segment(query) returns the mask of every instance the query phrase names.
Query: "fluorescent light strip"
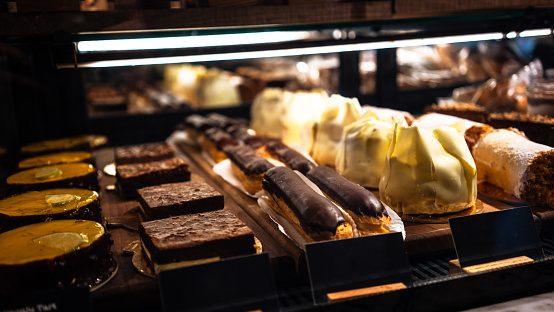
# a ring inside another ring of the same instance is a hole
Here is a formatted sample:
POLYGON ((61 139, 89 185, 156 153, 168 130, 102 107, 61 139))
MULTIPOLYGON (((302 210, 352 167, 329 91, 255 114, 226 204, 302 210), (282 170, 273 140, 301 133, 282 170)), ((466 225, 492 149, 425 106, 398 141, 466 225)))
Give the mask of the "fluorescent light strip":
MULTIPOLYGON (((244 59, 249 59, 305 55, 335 53, 353 51, 373 50, 391 48, 397 48, 454 43, 493 40, 499 40, 505 37, 502 33, 484 33, 486 34, 467 35, 414 39, 398 40, 394 41, 348 44, 327 46, 272 50, 263 51, 241 52, 201 55, 148 58, 125 60, 118 60, 102 61, 83 63, 78 64, 79 68, 117 67, 124 66, 149 65, 218 61, 244 59)), ((62 64, 57 68, 74 68, 74 64, 62 64)), ((534 32, 540 35, 547 34, 543 29, 541 32, 534 32)))
POLYGON ((283 42, 308 39, 311 33, 307 31, 283 32, 279 31, 277 32, 263 32, 235 34, 206 35, 200 36, 166 37, 156 38, 122 39, 86 41, 77 42, 77 50, 81 53, 107 51, 151 50, 160 49, 185 48, 222 46, 228 46, 246 44, 257 44, 283 42))

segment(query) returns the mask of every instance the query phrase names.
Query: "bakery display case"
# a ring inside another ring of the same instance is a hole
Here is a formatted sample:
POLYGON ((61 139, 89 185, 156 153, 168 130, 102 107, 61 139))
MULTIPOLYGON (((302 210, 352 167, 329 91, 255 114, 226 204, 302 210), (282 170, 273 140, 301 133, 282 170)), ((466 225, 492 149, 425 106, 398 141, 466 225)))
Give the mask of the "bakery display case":
MULTIPOLYGON (((107 236, 111 241, 110 251, 84 256, 97 272, 94 286, 79 277, 80 304, 93 311, 140 310, 327 311, 404 310, 431 311, 467 309, 554 290, 554 212, 550 193, 535 195, 553 183, 547 156, 530 171, 537 187, 516 198, 488 191, 476 183, 480 166, 469 140, 469 128, 427 131, 418 117, 429 109, 444 113, 447 104, 483 100, 482 123, 489 123, 501 104, 515 114, 526 105, 526 84, 536 77, 549 77, 551 65, 552 29, 552 2, 538 1, 523 5, 514 0, 502 5, 469 3, 464 9, 426 1, 427 6, 404 1, 290 1, 244 1, 228 7, 217 1, 102 2, 68 6, 61 1, 40 7, 24 1, 0 2, 0 76, 3 94, 1 146, 0 198, 23 193, 31 197, 0 199, 0 238, 15 226, 15 220, 6 207, 22 201, 41 201, 39 220, 47 209, 49 221, 78 215, 56 211, 82 195, 62 189, 68 185, 96 195, 101 204, 85 205, 77 212, 109 232, 100 234, 104 250, 107 236), (95 134, 108 140, 97 146, 86 136, 86 157, 78 161, 98 172, 97 181, 66 175, 73 172, 69 149, 44 168, 44 155, 22 155, 29 143, 61 138, 83 139, 82 134, 95 134), (337 196, 314 206, 327 207, 322 223, 305 215, 298 225, 275 207, 310 207, 311 199, 337 196), (361 217, 364 203, 350 203, 340 195, 357 194, 372 198, 370 221, 361 217), (365 148, 375 149, 374 155, 392 153, 379 164, 364 164, 358 152, 365 148), (412 174, 394 165, 397 159, 408 159, 412 174), (320 225, 317 236, 303 230, 320 225), (412 151, 406 142, 418 137, 412 151), (348 135, 337 139, 336 128, 348 135), (330 173, 313 169, 336 168, 330 173), (433 191, 414 196, 427 187, 433 191), (388 172, 373 176, 377 168, 388 172), (426 196, 438 199, 429 205, 426 196), (187 192, 187 204, 179 198, 187 192), (44 195, 45 188, 58 191, 44 195)), ((30 242, 63 251, 69 267, 72 252, 88 250, 94 240, 68 226, 62 230, 44 228, 30 242)), ((11 273, 1 286, 0 308, 15 309, 38 300, 46 287, 9 299, 10 286, 30 288, 11 273)), ((62 287, 45 296, 55 303, 75 289, 62 287)), ((518 146, 543 155, 552 151, 523 140, 518 146)), ((0 270, 9 271, 7 260, 0 256, 0 270)), ((474 150, 486 154, 488 147, 482 142, 474 150)), ((22 216, 20 227, 37 218, 22 216)), ((56 271, 67 262, 57 261, 56 271)), ((484 138, 490 131, 481 127, 484 138)))

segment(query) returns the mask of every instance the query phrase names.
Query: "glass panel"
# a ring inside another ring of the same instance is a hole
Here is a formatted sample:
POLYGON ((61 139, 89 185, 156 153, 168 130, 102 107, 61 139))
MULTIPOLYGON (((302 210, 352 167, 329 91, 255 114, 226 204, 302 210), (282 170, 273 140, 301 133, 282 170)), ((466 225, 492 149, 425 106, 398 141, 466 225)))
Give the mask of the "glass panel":
POLYGON ((251 103, 255 96, 265 87, 279 87, 294 91, 320 88, 331 94, 338 92, 338 72, 339 62, 337 54, 227 61, 207 63, 155 65, 127 67, 97 68, 80 69, 86 94, 87 107, 90 118, 116 114, 149 114, 162 111, 183 111, 195 109, 233 107, 251 103))
POLYGON ((370 94, 375 93, 375 77, 377 68, 376 55, 377 54, 375 50, 369 50, 360 52, 360 61, 359 68, 361 80, 360 87, 360 94, 370 94))

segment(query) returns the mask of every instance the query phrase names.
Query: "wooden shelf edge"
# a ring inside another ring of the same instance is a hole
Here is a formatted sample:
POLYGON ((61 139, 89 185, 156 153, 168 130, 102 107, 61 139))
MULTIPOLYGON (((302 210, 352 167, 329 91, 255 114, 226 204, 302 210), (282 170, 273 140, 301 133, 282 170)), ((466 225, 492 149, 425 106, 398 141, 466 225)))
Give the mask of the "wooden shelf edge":
POLYGON ((363 2, 342 2, 270 6, 249 6, 179 9, 163 9, 91 12, 60 12, 0 14, 0 36, 42 36, 49 35, 56 31, 64 31, 71 34, 87 32, 112 31, 146 31, 168 29, 194 29, 265 26, 280 26, 310 24, 318 24, 387 19, 392 17, 392 1, 365 1, 363 2))

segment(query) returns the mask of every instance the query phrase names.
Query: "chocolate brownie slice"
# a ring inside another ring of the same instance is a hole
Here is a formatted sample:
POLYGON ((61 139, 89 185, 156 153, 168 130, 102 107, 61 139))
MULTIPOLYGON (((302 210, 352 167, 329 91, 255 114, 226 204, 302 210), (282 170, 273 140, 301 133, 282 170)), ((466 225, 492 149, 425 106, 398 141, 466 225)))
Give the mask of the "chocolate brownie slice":
POLYGON ((143 254, 146 261, 156 273, 164 269, 194 264, 200 261, 215 261, 219 259, 248 254, 256 253, 255 246, 254 233, 239 219, 233 213, 226 209, 209 212, 185 215, 140 223, 139 234, 141 239, 143 254))
POLYGON ((162 141, 157 143, 153 143, 137 145, 118 147, 114 148, 114 153, 115 163, 119 165, 135 163, 141 163, 155 161, 172 158, 174 157, 174 153, 170 146, 162 141))
POLYGON ((188 169, 188 164, 177 158, 172 158, 163 160, 143 163, 116 165, 116 188, 121 196, 125 198, 136 197, 136 190, 142 188, 149 186, 158 185, 164 183, 184 182, 190 180, 190 172, 188 169))
POLYGON ((145 220, 153 220, 188 214, 212 211, 224 208, 224 199, 222 194, 204 181, 196 180, 184 182, 164 184, 156 186, 147 187, 137 190, 138 201, 145 220))

